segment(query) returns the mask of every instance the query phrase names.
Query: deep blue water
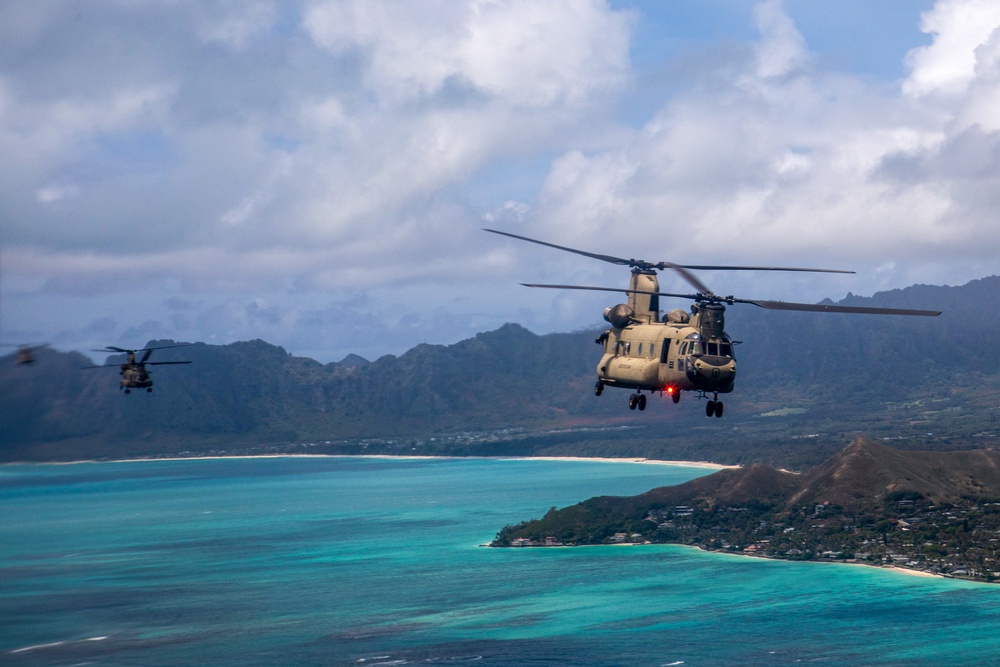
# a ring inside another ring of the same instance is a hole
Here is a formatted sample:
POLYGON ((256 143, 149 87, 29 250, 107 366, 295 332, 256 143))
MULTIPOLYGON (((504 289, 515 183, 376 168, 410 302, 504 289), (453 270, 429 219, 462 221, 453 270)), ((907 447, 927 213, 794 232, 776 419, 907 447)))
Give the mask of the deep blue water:
POLYGON ((376 665, 380 664, 579 665, 1000 665, 1000 587, 902 574, 858 566, 767 561, 670 546, 589 547, 573 549, 483 549, 500 527, 597 495, 633 494, 710 472, 702 469, 621 463, 435 459, 271 458, 0 467, 0 665, 376 665))

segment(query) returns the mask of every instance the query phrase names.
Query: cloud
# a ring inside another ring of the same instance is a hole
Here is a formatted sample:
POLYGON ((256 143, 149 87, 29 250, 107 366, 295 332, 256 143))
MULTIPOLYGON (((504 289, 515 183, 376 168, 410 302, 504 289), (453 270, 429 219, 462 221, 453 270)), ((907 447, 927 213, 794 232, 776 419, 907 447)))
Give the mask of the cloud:
POLYGON ((922 14, 921 31, 933 35, 933 42, 928 46, 915 49, 908 54, 906 60, 912 71, 903 85, 904 94, 914 96, 937 94, 962 95, 978 76, 984 76, 987 67, 995 71, 997 30, 1000 25, 1000 5, 990 0, 942 0, 930 11, 922 14))
POLYGON ((561 1, 536 4, 530 0, 455 2, 447 0, 401 4, 378 1, 320 2, 307 9, 304 25, 319 45, 337 54, 359 51, 366 64, 364 77, 368 88, 384 104, 395 106, 444 93, 449 86, 467 89, 467 96, 502 100, 505 105, 534 108, 592 103, 594 95, 619 90, 628 73, 628 37, 627 16, 608 12, 602 3, 561 1))
POLYGON ((0 154, 0 211, 6 328, 49 329, 74 345, 95 335, 85 322, 99 322, 100 339, 84 347, 108 345, 112 321, 120 332, 221 342, 258 337, 339 360, 350 351, 373 356, 424 341, 451 341, 513 319, 540 331, 572 329, 597 320, 606 296, 521 289, 518 281, 620 285, 621 271, 574 255, 487 236, 478 227, 493 226, 591 251, 659 260, 746 264, 823 264, 863 271, 862 284, 807 278, 789 284, 772 277, 705 277, 720 292, 733 285, 762 298, 819 298, 920 282, 961 282, 996 270, 1000 153, 1000 15, 991 1, 941 0, 922 16, 900 15, 930 36, 930 44, 897 55, 909 68, 898 82, 832 70, 777 0, 762 1, 753 11, 757 37, 701 40, 689 50, 636 44, 638 25, 659 15, 595 0, 433 0, 393 3, 374 0, 188 3, 41 3, 16 0, 0 4, 0 154), (52 313, 71 313, 81 325, 51 326, 52 313), (637 88, 657 77, 672 79, 649 92, 637 88), (647 63, 655 52, 678 61, 647 63))
POLYGON ((555 160, 539 199, 538 218, 552 222, 559 238, 620 255, 649 247, 666 249, 650 259, 744 263, 751 258, 777 264, 830 264, 869 271, 895 258, 897 268, 874 275, 880 286, 925 274, 921 282, 955 276, 956 261, 965 262, 967 280, 971 271, 997 270, 992 249, 1000 240, 994 212, 1000 185, 1000 137, 995 130, 996 63, 999 15, 990 3, 941 2, 926 16, 922 27, 934 35, 931 45, 910 55, 912 74, 896 91, 863 79, 816 69, 802 36, 775 1, 757 6, 759 40, 751 44, 742 61, 730 60, 696 87, 675 96, 625 144, 599 152, 568 151, 555 160), (973 59, 956 74, 932 76, 940 64, 955 61, 955 45, 962 42, 973 59), (949 94, 929 110, 920 94, 931 82, 949 94), (976 41, 967 43, 971 23, 977 23, 976 41))

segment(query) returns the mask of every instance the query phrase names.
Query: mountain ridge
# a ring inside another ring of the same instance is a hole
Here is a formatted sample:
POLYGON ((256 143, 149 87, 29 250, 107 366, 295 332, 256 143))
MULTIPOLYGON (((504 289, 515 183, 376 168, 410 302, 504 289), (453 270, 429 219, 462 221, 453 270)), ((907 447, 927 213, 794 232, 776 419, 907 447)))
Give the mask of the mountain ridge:
MULTIPOLYGON (((988 447, 999 443, 995 424, 1000 402, 1000 356, 982 353, 1000 347, 1000 278, 992 276, 957 287, 918 286, 840 301, 874 306, 942 308, 942 318, 872 317, 763 311, 749 306, 727 310, 727 331, 746 342, 737 348, 739 369, 736 392, 726 399, 726 418, 707 422, 694 394, 686 393, 678 406, 656 399, 643 414, 626 409, 627 392, 609 391, 597 399, 592 390, 599 349, 594 345, 595 331, 538 335, 513 322, 451 345, 420 344, 400 356, 386 355, 373 361, 322 364, 259 340, 156 350, 153 361, 192 360, 192 365, 155 367, 153 393, 120 394, 114 369, 80 371, 91 362, 80 354, 43 349, 32 367, 18 367, 12 356, 0 358, 0 461, 245 453, 408 453, 474 455, 582 455, 704 460, 746 465, 757 461, 801 469, 817 464, 857 433, 890 439, 906 449, 988 447)), ((146 346, 171 344, 175 341, 150 341, 146 346)))

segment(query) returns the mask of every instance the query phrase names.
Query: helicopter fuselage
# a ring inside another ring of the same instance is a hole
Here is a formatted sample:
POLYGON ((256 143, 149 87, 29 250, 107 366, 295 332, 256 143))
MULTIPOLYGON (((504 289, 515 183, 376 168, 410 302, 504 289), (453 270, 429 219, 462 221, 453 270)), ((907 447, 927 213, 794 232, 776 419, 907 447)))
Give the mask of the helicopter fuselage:
POLYGON ((727 394, 733 390, 736 376, 736 363, 731 339, 725 334, 709 339, 688 323, 659 323, 654 324, 638 324, 608 330, 598 340, 604 351, 597 368, 598 379, 603 385, 672 394, 682 391, 696 391, 727 394))
POLYGON ((121 365, 121 370, 120 389, 137 389, 146 388, 150 390, 153 384, 152 380, 148 372, 142 364, 130 364, 126 363, 121 365))
POLYGON ((605 309, 604 317, 613 326, 596 339, 603 348, 603 354, 597 368, 598 379, 594 392, 600 396, 605 386, 631 389, 635 391, 629 398, 629 408, 645 410, 647 398, 642 392, 669 394, 674 402, 678 402, 682 391, 696 391, 701 396, 713 395, 706 407, 706 414, 721 416, 723 407, 717 395, 733 391, 736 377, 736 362, 733 350, 735 344, 724 330, 724 305, 720 303, 694 303, 689 314, 682 310, 672 310, 661 320, 659 309, 658 284, 655 272, 635 268, 632 273, 627 302, 605 309))

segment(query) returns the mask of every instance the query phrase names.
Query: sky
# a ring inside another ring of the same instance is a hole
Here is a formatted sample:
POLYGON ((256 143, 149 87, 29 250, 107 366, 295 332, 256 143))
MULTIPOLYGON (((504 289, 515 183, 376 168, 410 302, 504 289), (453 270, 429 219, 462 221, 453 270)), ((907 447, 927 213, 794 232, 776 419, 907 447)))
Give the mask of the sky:
MULTIPOLYGON (((989 0, 780 1, 692 0, 366 0, 114 1, 7 0, 0 4, 0 343, 49 343, 62 351, 141 346, 154 338, 222 344, 258 338, 327 364, 354 352, 370 360, 424 343, 450 344, 514 321, 539 334, 598 326, 615 294, 524 288, 519 282, 627 286, 628 269, 483 232, 484 226, 606 255, 680 263, 823 267, 857 271, 852 275, 703 272, 698 277, 716 292, 740 297, 812 302, 921 284, 958 285, 1000 272, 1000 2, 989 0)), ((661 275, 662 290, 690 292, 676 276, 661 275)))

